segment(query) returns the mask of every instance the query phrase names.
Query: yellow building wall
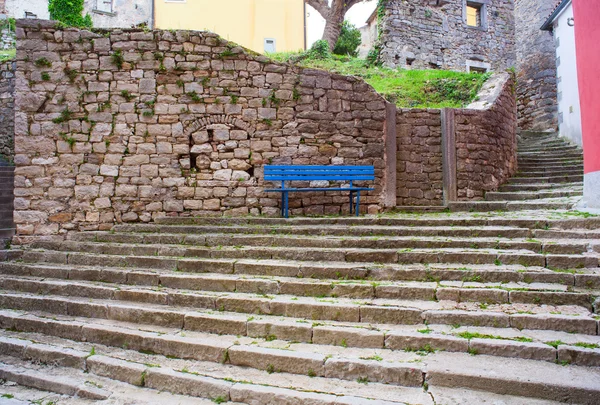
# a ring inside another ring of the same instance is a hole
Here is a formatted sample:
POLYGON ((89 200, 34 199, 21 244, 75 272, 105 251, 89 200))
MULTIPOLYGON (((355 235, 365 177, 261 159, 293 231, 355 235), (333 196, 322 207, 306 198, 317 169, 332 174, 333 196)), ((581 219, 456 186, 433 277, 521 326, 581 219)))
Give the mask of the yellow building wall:
POLYGON ((260 53, 264 53, 264 38, 274 38, 276 42, 276 52, 297 51, 305 48, 304 21, 304 0, 187 0, 183 1, 155 0, 155 26, 159 29, 209 30, 218 34, 225 39, 230 40, 260 53))

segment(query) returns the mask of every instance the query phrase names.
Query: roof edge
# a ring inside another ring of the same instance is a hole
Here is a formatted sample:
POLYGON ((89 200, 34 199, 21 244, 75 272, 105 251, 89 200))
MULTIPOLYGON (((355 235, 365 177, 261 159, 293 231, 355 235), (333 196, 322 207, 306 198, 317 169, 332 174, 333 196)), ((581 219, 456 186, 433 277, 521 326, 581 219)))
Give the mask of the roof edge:
POLYGON ((571 0, 562 0, 562 1, 556 8, 552 13, 546 20, 542 26, 541 26, 540 30, 552 31, 552 24, 553 22, 556 18, 563 10, 567 5, 571 3, 571 0))

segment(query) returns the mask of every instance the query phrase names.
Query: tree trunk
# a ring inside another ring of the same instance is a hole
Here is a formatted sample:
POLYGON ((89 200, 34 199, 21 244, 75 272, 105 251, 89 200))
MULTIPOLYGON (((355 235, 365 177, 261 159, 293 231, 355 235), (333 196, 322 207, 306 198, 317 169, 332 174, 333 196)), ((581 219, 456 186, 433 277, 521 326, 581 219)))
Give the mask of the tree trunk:
POLYGON ((337 14, 333 9, 330 14, 329 18, 326 19, 326 23, 322 39, 327 41, 329 45, 330 50, 333 51, 341 32, 342 25, 344 20, 344 15, 341 9, 337 14))

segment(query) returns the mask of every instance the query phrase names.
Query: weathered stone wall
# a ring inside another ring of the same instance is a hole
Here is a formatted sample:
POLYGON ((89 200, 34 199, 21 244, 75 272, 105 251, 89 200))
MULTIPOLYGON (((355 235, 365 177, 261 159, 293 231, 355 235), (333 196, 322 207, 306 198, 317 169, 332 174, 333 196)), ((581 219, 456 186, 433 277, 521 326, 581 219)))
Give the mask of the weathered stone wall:
POLYGON ((441 113, 439 109, 420 110, 416 109, 402 109, 397 112, 397 206, 430 206, 443 204, 443 188, 441 113))
POLYGON ((517 166, 516 115, 515 82, 512 77, 505 73, 493 77, 486 83, 479 94, 479 100, 464 109, 455 110, 455 125, 457 160, 457 174, 458 196, 459 200, 466 200, 483 199, 485 191, 494 191, 516 172, 517 166))
POLYGON ((0 160, 7 162, 12 162, 14 155, 14 100, 15 78, 15 63, 11 61, 0 64, 0 160))
POLYGON ((467 61, 473 65, 483 67, 488 65, 493 70, 500 71, 515 65, 515 48, 513 0, 482 1, 486 6, 486 27, 471 27, 466 25, 464 10, 465 0, 448 0, 440 2, 435 0, 419 0, 415 1, 397 0, 388 0, 382 24, 381 51, 381 58, 386 66, 421 69, 426 68, 437 68, 461 71, 467 71, 467 61))
MULTIPOLYGON (((28 235, 55 235, 78 229, 106 229, 121 221, 148 221, 164 215, 214 215, 277 214, 280 195, 264 193, 263 165, 271 163, 296 164, 373 164, 376 168, 375 190, 364 197, 363 210, 379 212, 384 191, 384 140, 385 102, 371 87, 359 79, 273 63, 207 32, 122 30, 91 32, 74 29, 59 30, 52 22, 37 20, 17 21, 17 80, 15 124, 15 221, 19 238, 26 242, 28 235)), ((346 194, 299 193, 290 195, 291 214, 334 214, 348 211, 346 194)))
POLYGON ((518 80, 517 91, 519 128, 526 130, 556 130, 558 123, 556 56, 555 43, 551 32, 539 30, 542 25, 557 5, 557 1, 539 0, 516 0, 515 5, 517 48, 517 76, 518 80))
POLYGON ((455 139, 455 143, 448 147, 456 149, 456 162, 451 162, 456 168, 456 178, 452 179, 459 200, 473 200, 482 199, 486 191, 497 190, 516 170, 516 108, 514 80, 508 73, 493 75, 484 85, 478 95, 478 100, 464 109, 454 109, 454 120, 449 127, 453 132, 454 136, 445 133, 442 124, 442 111, 438 109, 420 110, 403 109, 397 112, 397 206, 435 206, 444 204, 444 170, 442 138, 455 139))

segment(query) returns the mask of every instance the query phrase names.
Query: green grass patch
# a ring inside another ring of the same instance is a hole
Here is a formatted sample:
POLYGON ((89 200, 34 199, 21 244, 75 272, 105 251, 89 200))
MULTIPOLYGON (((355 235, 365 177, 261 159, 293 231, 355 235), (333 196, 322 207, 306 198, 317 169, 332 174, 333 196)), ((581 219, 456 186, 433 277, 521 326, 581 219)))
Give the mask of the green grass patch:
POLYGON ((590 349, 600 349, 600 345, 596 344, 587 343, 581 342, 577 342, 579 343, 575 343, 574 346, 590 349))
POLYGON ((9 49, 7 50, 0 50, 0 63, 11 60, 15 59, 16 55, 16 49, 9 49))
POLYGON ((285 52, 267 55, 278 62, 286 62, 305 67, 324 70, 335 73, 360 77, 373 86, 376 91, 401 108, 459 108, 464 107, 474 101, 483 84, 491 75, 487 74, 455 72, 440 70, 415 70, 393 69, 377 66, 369 66, 365 60, 343 56, 332 55, 327 58, 302 57, 302 54, 293 52, 285 52))

